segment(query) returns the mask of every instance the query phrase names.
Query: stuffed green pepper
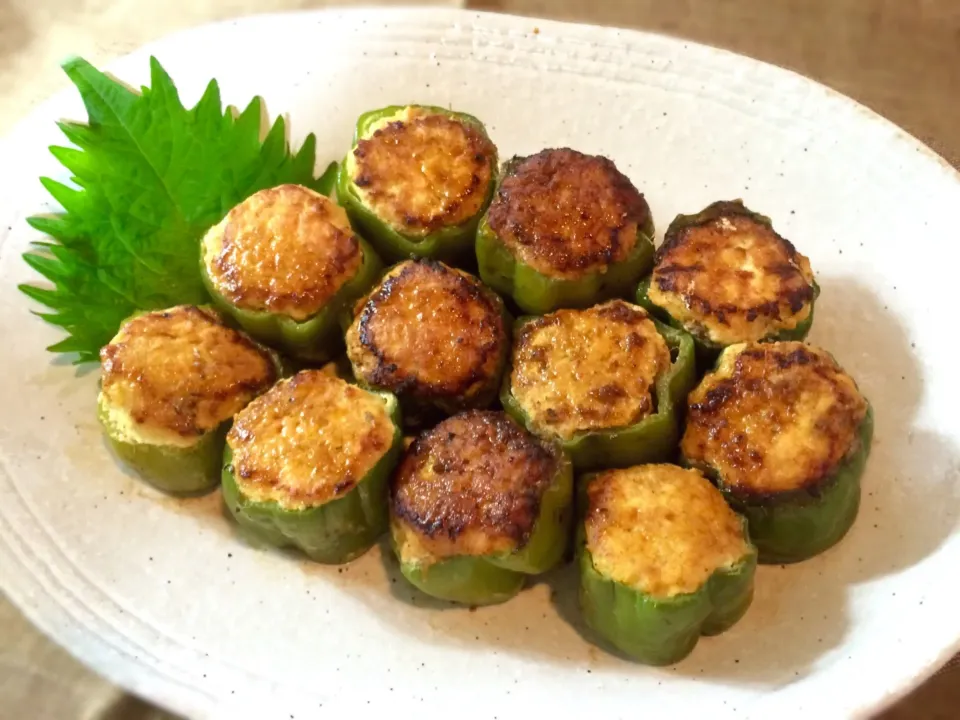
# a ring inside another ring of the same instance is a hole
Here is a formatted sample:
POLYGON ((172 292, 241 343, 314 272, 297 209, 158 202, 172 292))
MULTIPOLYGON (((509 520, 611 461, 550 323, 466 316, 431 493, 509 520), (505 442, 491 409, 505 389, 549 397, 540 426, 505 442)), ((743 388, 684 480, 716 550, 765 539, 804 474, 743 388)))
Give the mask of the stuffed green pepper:
POLYGON ((651 665, 669 665, 680 661, 692 651, 701 635, 716 635, 732 627, 746 612, 752 602, 757 553, 750 541, 745 521, 726 504, 721 494, 699 471, 660 464, 605 471, 583 477, 582 521, 578 526, 577 556, 580 573, 579 602, 586 624, 605 640, 634 660, 651 665))
POLYGON ((481 122, 471 115, 434 106, 411 105, 386 107, 366 113, 358 119, 353 146, 340 167, 337 185, 337 197, 355 225, 368 237, 382 256, 389 261, 425 257, 451 262, 469 256, 479 219, 489 203, 495 183, 498 163, 497 151, 481 122))
POLYGON ((570 463, 559 448, 528 433, 502 412, 471 410, 449 418, 417 437, 408 449, 391 482, 391 536, 403 575, 421 591, 437 598, 474 606, 504 602, 521 591, 527 576, 545 572, 560 562, 567 548, 572 517, 573 478, 570 463))
POLYGON ((820 292, 808 259, 775 231, 770 219, 750 210, 738 200, 713 203, 697 215, 679 215, 667 229, 663 243, 657 251, 653 271, 638 286, 637 301, 666 322, 692 334, 705 370, 725 346, 743 342, 804 339, 812 326, 815 302, 820 292))
POLYGON ((617 467, 674 459, 680 432, 679 416, 685 397, 696 381, 693 343, 688 335, 654 321, 643 308, 617 299, 584 310, 562 309, 538 318, 521 318, 516 325, 511 361, 502 386, 501 402, 506 411, 537 435, 558 443, 568 452, 577 470, 617 467))
POLYGON ((227 326, 212 309, 194 306, 176 306, 169 309, 140 313, 125 321, 114 338, 100 350, 101 367, 98 419, 113 450, 121 460, 154 486, 171 494, 199 494, 218 485, 225 433, 233 415, 274 383, 280 372, 276 357, 242 333, 227 326))
POLYGON ((582 308, 613 297, 627 297, 652 266, 654 225, 647 202, 630 180, 608 158, 584 154, 567 148, 544 150, 532 156, 514 158, 505 164, 498 188, 477 232, 476 251, 481 279, 502 295, 509 296, 524 313, 543 314, 562 307, 582 308))
POLYGON ((317 563, 344 564, 366 552, 388 528, 387 497, 389 477, 403 449, 396 399, 391 396, 364 390, 322 370, 304 370, 280 382, 238 413, 227 436, 223 462, 223 494, 226 507, 252 537, 278 547, 296 547, 317 563))
POLYGON ((337 354, 343 347, 339 324, 340 314, 374 285, 382 270, 382 263, 367 243, 354 233, 344 210, 325 196, 298 185, 283 185, 259 191, 232 209, 221 222, 207 232, 201 243, 201 275, 215 306, 255 338, 303 361, 324 362, 337 354))
POLYGON ((509 349, 509 322, 501 299, 472 275, 433 260, 420 259, 405 261, 391 268, 367 297, 357 304, 355 315, 346 332, 347 353, 355 376, 362 385, 395 393, 404 409, 404 418, 409 426, 429 424, 461 410, 488 407, 496 398, 509 349))
POLYGON ((872 408, 854 381, 825 350, 796 341, 731 345, 723 352, 714 371, 706 375, 688 399, 687 423, 680 447, 685 463, 698 467, 712 477, 733 507, 749 519, 751 537, 759 550, 760 563, 787 563, 805 560, 826 550, 844 538, 858 514, 861 494, 860 480, 871 448, 873 429, 872 408))

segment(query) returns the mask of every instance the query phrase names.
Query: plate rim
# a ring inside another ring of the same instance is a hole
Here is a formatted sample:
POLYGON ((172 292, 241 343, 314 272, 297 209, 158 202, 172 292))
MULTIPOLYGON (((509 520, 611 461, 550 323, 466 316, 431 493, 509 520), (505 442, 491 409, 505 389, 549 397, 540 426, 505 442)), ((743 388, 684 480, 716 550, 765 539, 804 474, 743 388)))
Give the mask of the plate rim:
MULTIPOLYGON (((450 25, 472 19, 505 25, 527 23, 549 29, 559 36, 571 30, 631 35, 641 46, 645 37, 679 46, 697 48, 765 68, 767 72, 779 74, 820 93, 823 98, 842 103, 863 116, 864 121, 883 125, 891 135, 891 141, 904 143, 924 156, 924 162, 960 186, 960 170, 927 144, 893 121, 855 99, 817 80, 793 70, 712 44, 649 30, 543 18, 538 16, 434 6, 380 6, 368 5, 257 13, 199 24, 169 33, 120 55, 103 64, 101 69, 109 72, 137 57, 147 58, 166 46, 194 35, 201 35, 236 25, 253 25, 265 22, 294 22, 305 17, 368 15, 375 12, 381 21, 385 16, 424 17, 450 25)), ((15 607, 47 638, 98 675, 124 690, 147 699, 161 707, 183 714, 194 712, 200 707, 187 699, 185 694, 169 690, 178 683, 136 657, 123 671, 120 664, 100 662, 104 656, 118 651, 100 634, 89 631, 65 606, 61 599, 42 589, 44 584, 30 567, 17 558, 14 547, 2 531, 7 530, 20 540, 0 511, 0 568, 22 565, 19 575, 3 573, 1 589, 15 607), (27 600, 41 598, 47 610, 41 613, 39 606, 27 600), (56 616, 69 617, 69 625, 60 625, 56 616), (68 641, 63 638, 80 633, 68 641)), ((946 667, 960 651, 960 636, 898 687, 854 708, 858 716, 872 716, 887 709, 908 695, 946 667)), ((7 157, 7 147, 28 136, 37 123, 50 120, 55 108, 76 95, 73 87, 66 87, 36 104, 0 138, 0 157, 7 157)), ((7 227, 0 227, 0 249, 6 244, 9 234, 7 227)), ((9 218, 17 219, 21 206, 14 201, 9 218)), ((52 581, 62 591, 64 584, 52 581)))

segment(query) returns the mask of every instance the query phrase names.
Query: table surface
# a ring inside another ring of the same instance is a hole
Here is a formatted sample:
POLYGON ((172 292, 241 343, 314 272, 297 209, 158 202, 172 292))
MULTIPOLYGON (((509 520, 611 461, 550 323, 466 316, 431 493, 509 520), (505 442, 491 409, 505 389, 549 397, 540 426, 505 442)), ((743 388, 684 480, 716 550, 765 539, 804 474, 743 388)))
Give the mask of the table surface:
MULTIPOLYGON (((960 0, 943 0, 697 0, 447 0, 419 0, 419 4, 446 5, 644 29, 675 35, 731 50, 798 71, 852 97, 899 124, 960 168, 960 0)), ((0 135, 43 99, 67 86, 57 64, 66 53, 80 54, 98 65, 178 28, 254 12, 304 9, 351 2, 324 2, 317 0, 168 0, 155 4, 129 0, 5 0, 0 3, 0 135)), ((113 687, 37 632, 4 598, 0 597, 0 720, 29 717, 38 720, 169 720, 172 716, 113 687)), ((956 661, 882 716, 882 720, 953 720, 960 709, 960 662, 956 661)), ((415 4, 401 0, 379 0, 379 4, 415 4)))

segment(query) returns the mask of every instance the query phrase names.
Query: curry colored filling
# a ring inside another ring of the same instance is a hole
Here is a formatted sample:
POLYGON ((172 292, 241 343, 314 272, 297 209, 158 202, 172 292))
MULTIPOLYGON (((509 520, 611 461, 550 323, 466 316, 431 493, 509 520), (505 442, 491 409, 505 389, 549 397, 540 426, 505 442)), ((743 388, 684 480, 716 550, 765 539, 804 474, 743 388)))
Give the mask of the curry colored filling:
POLYGON ((361 306, 346 335, 347 353, 357 375, 370 385, 421 398, 460 397, 465 401, 496 378, 504 358, 508 341, 501 300, 472 276, 437 262, 421 260, 404 262, 391 270, 361 306))
POLYGON ((632 426, 655 411, 654 394, 656 380, 671 363, 669 348, 644 309, 618 299, 584 310, 563 309, 526 323, 519 332, 514 351, 509 389, 536 432, 569 439, 579 432, 632 426))
POLYGON ((762 495, 813 487, 831 475, 851 451, 857 449, 859 427, 867 412, 867 403, 851 377, 844 372, 826 351, 798 342, 740 344, 725 349, 716 371, 707 375, 689 397, 689 410, 681 450, 688 460, 708 466, 718 472, 724 487, 740 493, 762 495))
POLYGON ((698 472, 669 465, 644 465, 626 469, 606 471, 594 477, 587 486, 588 504, 585 520, 586 542, 594 567, 601 575, 654 597, 667 598, 700 590, 715 571, 731 568, 750 552, 741 519, 731 510, 718 490, 698 472))
POLYGON ((268 354, 242 334, 226 326, 215 313, 193 306, 178 306, 167 310, 149 312, 127 320, 113 339, 101 351, 101 401, 123 441, 186 447, 193 444, 205 433, 218 427, 274 382, 276 375, 274 363, 268 354))
POLYGON ((256 502, 274 501, 286 509, 299 509, 321 505, 349 493, 369 473, 393 444, 395 429, 384 399, 320 370, 307 370, 279 383, 240 412, 227 436, 227 443, 233 454, 233 470, 237 484, 244 496, 256 502))
POLYGON ((419 436, 407 451, 395 474, 391 491, 392 522, 403 562, 425 562, 457 555, 477 556, 512 552, 523 547, 530 537, 539 514, 541 499, 559 471, 561 459, 557 451, 523 429, 501 412, 469 411, 449 418, 419 436))
POLYGON ((543 274, 553 277, 572 279, 604 269, 629 257, 636 246, 638 229, 644 226, 651 214, 643 197, 626 176, 619 172, 612 161, 604 157, 587 155, 565 148, 547 150, 515 161, 502 181, 488 211, 487 221, 491 229, 518 259, 543 274))
POLYGON ((379 123, 359 141, 348 159, 348 171, 361 201, 382 221, 405 235, 423 235, 467 222, 483 210, 493 176, 496 153, 494 146, 480 129, 457 118, 411 106, 379 123))
POLYGON ((669 236, 659 251, 648 294, 649 299, 694 333, 708 340, 724 345, 763 339, 781 331, 793 329, 809 317, 814 297, 813 274, 808 259, 766 225, 746 215, 732 212, 702 224, 686 227, 669 236))
POLYGON ((345 283, 355 275, 363 260, 363 252, 343 209, 325 196, 298 185, 284 185, 260 191, 233 208, 222 221, 208 232, 203 241, 204 264, 213 286, 226 299, 240 309, 285 315, 297 321, 303 321, 320 311, 345 283))

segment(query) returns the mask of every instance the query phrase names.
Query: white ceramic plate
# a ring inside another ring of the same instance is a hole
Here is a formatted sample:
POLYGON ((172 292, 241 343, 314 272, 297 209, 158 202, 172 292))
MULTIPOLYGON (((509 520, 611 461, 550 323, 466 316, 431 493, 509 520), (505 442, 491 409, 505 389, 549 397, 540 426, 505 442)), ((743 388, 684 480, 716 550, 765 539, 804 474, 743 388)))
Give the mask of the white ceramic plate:
POLYGON ((146 82, 148 52, 157 54, 192 104, 210 77, 219 78, 227 101, 238 104, 263 93, 272 112, 290 114, 295 142, 308 131, 318 132, 320 161, 342 157, 358 114, 373 107, 414 101, 450 105, 482 117, 505 156, 563 144, 612 157, 648 197, 659 227, 716 199, 740 197, 769 216, 811 259, 823 289, 811 340, 830 348, 859 381, 877 409, 876 445, 866 473, 861 516, 844 543, 821 557, 789 568, 762 567, 752 610, 731 632, 702 642, 688 659, 670 670, 630 665, 585 642, 576 619, 574 581, 566 570, 503 606, 473 611, 443 608, 413 594, 377 550, 347 568, 325 568, 242 544, 220 512, 218 496, 188 502, 165 499, 116 467, 102 443, 94 415, 96 373, 56 361, 42 349, 59 334, 32 316, 15 283, 35 279, 19 256, 35 236, 23 218, 50 207, 36 177, 64 174, 44 148, 61 140, 53 121, 64 116, 86 119, 73 92, 54 98, 17 127, 0 153, 0 335, 4 340, 0 395, 0 565, 3 588, 37 625, 105 676, 171 709, 196 717, 306 717, 343 711, 360 718, 450 712, 466 717, 509 718, 547 710, 552 718, 663 716, 842 717, 871 714, 914 686, 949 658, 960 640, 958 497, 960 493, 960 379, 956 308, 960 179, 944 162, 895 127, 852 102, 793 74, 714 49, 645 34, 449 10, 322 13, 265 17, 191 30, 133 54, 110 68, 128 83, 146 82))

